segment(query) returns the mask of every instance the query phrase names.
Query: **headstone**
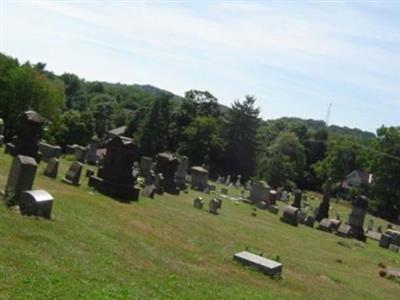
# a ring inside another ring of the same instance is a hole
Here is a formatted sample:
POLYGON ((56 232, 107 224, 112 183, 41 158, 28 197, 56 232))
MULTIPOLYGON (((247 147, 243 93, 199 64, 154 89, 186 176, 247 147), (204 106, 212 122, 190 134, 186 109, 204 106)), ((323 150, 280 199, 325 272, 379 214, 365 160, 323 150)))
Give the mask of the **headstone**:
POLYGON ((271 205, 276 205, 277 195, 278 197, 276 190, 271 190, 269 191, 268 204, 271 205))
POLYGON ((155 187, 152 183, 151 185, 147 185, 143 188, 141 193, 142 195, 142 196, 153 199, 154 197, 154 193, 155 195, 156 189, 155 187))
POLYGON ((238 175, 237 178, 235 185, 238 189, 241 185, 241 175, 238 175))
POLYGON ((271 276, 276 276, 281 274, 282 272, 282 264, 280 263, 249 252, 245 251, 237 253, 234 256, 234 260, 238 261, 243 264, 256 267, 258 269, 265 274, 271 276))
POLYGON ((398 251, 399 253, 399 246, 394 244, 390 244, 389 246, 389 250, 390 250, 397 253, 398 251))
POLYGON ((209 213, 217 215, 218 213, 218 209, 220 205, 219 201, 216 199, 214 198, 209 201, 209 213))
POLYGON ((227 175, 226 182, 225 180, 225 185, 227 185, 228 186, 231 182, 231 175, 227 175))
POLYGON ((198 197, 194 200, 193 205, 194 207, 198 209, 202 209, 204 205, 204 202, 201 197, 198 197))
POLYGON ((186 182, 186 178, 189 165, 189 160, 187 156, 183 156, 180 161, 178 166, 175 178, 177 184, 180 190, 185 190, 187 187, 186 182))
POLYGON ((299 209, 298 218, 298 223, 303 224, 305 224, 305 220, 307 216, 308 215, 304 212, 300 210, 299 209))
POLYGON ((22 215, 33 216, 38 216, 50 219, 51 217, 51 213, 54 199, 47 191, 43 190, 26 191, 22 192, 20 196, 19 203, 20 211, 22 215))
POLYGON ((382 234, 378 232, 370 230, 366 234, 367 238, 374 240, 379 242, 381 238, 381 236, 382 234))
POLYGON ((139 168, 140 170, 140 175, 141 177, 146 178, 146 177, 151 170, 152 168, 153 162, 151 158, 150 157, 142 156, 140 160, 139 168))
POLYGON ((341 237, 350 238, 352 235, 351 226, 345 223, 344 223, 340 225, 337 231, 336 235, 341 237))
POLYGON ((92 141, 88 146, 86 156, 86 162, 90 165, 97 165, 98 161, 97 155, 97 151, 99 146, 99 142, 96 140, 92 140, 92 141))
POLYGON ((335 231, 335 226, 334 222, 335 220, 333 219, 325 218, 320 221, 317 229, 323 231, 327 232, 331 232, 335 231))
POLYGON ((156 158, 155 173, 163 173, 163 179, 161 183, 162 187, 163 187, 164 191, 170 194, 177 195, 179 194, 179 189, 175 180, 175 174, 179 163, 178 159, 171 154, 167 153, 159 153, 156 158))
POLYGON ((124 202, 137 201, 139 194, 139 189, 135 187, 136 179, 133 175, 133 165, 138 156, 138 150, 137 146, 132 139, 116 135, 107 142, 106 147, 107 151, 104 160, 104 164, 98 168, 97 176, 91 176, 89 179, 88 185, 94 188, 103 194, 124 202))
POLYGON ((366 240, 366 237, 364 233, 364 227, 363 229, 364 220, 366 213, 366 211, 368 204, 367 198, 364 196, 358 196, 353 203, 353 207, 351 212, 349 216, 348 224, 351 226, 353 235, 357 240, 364 241, 366 240))
POLYGON ((75 161, 71 164, 71 165, 65 176, 62 180, 62 182, 77 186, 80 186, 80 180, 82 169, 83 166, 81 162, 75 161))
POLYGON ((11 205, 17 203, 17 205, 20 195, 23 191, 31 190, 33 185, 36 173, 37 168, 37 164, 34 158, 28 156, 18 155, 13 158, 11 167, 9 173, 5 191, 5 198, 7 202, 11 205))
POLYGON ((300 190, 296 190, 294 196, 294 200, 292 204, 292 206, 300 209, 301 210, 302 191, 300 190))
POLYGON ((395 245, 400 246, 400 231, 397 231, 392 229, 388 229, 385 233, 391 236, 391 243, 395 245))
POLYGON ((282 202, 287 202, 288 200, 288 195, 287 191, 282 191, 280 199, 282 202))
POLYGON ((162 174, 161 173, 157 173, 156 175, 155 173, 154 186, 155 184, 156 193, 161 195, 162 194, 164 193, 164 189, 162 185, 162 183, 163 179, 164 179, 162 174))
POLYGON ((274 205, 270 205, 268 209, 269 209, 270 212, 274 214, 278 214, 279 213, 279 209, 278 206, 274 205))
POLYGON ((288 206, 284 208, 282 218, 281 216, 281 221, 282 221, 291 225, 296 226, 298 225, 298 217, 299 209, 295 207, 291 206, 288 206))
POLYGON ((389 234, 383 233, 381 236, 380 243, 379 241, 379 246, 383 248, 388 248, 391 243, 391 236, 389 234))
POLYGON ((80 146, 76 146, 74 150, 74 152, 75 160, 79 162, 84 163, 86 158, 86 155, 87 151, 85 147, 80 146))
POLYGON ((264 201, 262 201, 258 203, 257 206, 259 208, 264 210, 268 208, 268 204, 264 201))
POLYGON ((314 227, 315 219, 314 217, 309 215, 309 216, 306 217, 305 222, 304 224, 309 227, 313 227, 312 228, 314 227))
POLYGON ((262 201, 268 201, 270 189, 269 185, 264 181, 260 181, 255 183, 254 183, 250 192, 250 196, 249 197, 250 201, 254 204, 256 204, 262 201))
POLYGON ((207 186, 208 188, 208 172, 207 170, 203 168, 198 166, 195 166, 191 168, 191 188, 199 191, 203 191, 207 186))
POLYGON ((145 182, 144 180, 145 185, 154 185, 155 179, 155 175, 153 170, 150 170, 150 171, 146 173, 145 178, 144 176, 145 182))
POLYGON ((59 161, 57 158, 54 157, 49 159, 46 167, 44 171, 44 175, 51 178, 57 178, 58 173, 59 161))
POLYGON ((55 146, 44 142, 40 142, 38 146, 38 148, 42 156, 43 161, 47 162, 52 158, 59 158, 61 155, 62 150, 60 146, 55 146))
POLYGON ((32 157, 39 161, 38 150, 38 146, 42 131, 43 126, 46 122, 44 118, 34 111, 25 111, 18 116, 17 124, 18 124, 16 129, 17 137, 14 143, 15 147, 15 152, 9 154, 16 155, 20 155, 32 157))
POLYGON ((318 209, 316 217, 316 220, 320 222, 322 219, 330 217, 329 216, 330 199, 331 195, 331 179, 329 178, 326 183, 324 187, 324 192, 323 199, 318 209))
POLYGON ((252 186, 252 184, 251 180, 247 180, 246 185, 246 190, 250 191, 252 186))

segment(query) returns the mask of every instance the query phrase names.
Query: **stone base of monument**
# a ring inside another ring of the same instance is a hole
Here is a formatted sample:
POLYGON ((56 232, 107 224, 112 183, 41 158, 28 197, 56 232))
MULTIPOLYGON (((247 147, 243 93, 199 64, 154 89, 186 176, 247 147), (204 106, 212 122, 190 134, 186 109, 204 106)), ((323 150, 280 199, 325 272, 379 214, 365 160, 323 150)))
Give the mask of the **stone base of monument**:
POLYGON ((305 218, 305 222, 304 224, 309 227, 313 228, 314 227, 315 219, 313 216, 308 216, 305 218))
POLYGON ((20 211, 22 215, 32 216, 38 216, 50 219, 51 215, 52 207, 54 199, 47 191, 41 190, 36 190, 32 191, 28 191, 22 192, 18 200, 20 211))
POLYGON ((321 220, 317 229, 323 231, 328 232, 332 232, 337 231, 342 221, 334 219, 325 218, 321 220))
POLYGON ((283 214, 280 220, 286 223, 294 226, 298 226, 298 217, 299 209, 295 207, 291 206, 287 206, 283 211, 283 214))
POLYGON ((352 236, 352 230, 350 225, 344 223, 340 225, 337 231, 336 235, 342 237, 347 238, 351 238, 352 236))
POLYGON ((268 259, 258 255, 256 255, 247 251, 243 251, 243 252, 236 253, 233 258, 237 261, 245 265, 251 266, 255 267, 263 273, 272 277, 276 276, 280 276, 282 272, 282 264, 278 262, 268 259))
POLYGON ((138 201, 140 189, 136 188, 132 185, 125 185, 108 181, 96 176, 92 176, 89 178, 88 185, 94 188, 103 194, 113 198, 122 202, 138 201))
POLYGON ((363 228, 358 228, 352 227, 352 234, 354 238, 360 241, 365 242, 366 240, 367 239, 363 228))
POLYGON ((268 209, 270 210, 268 211, 274 214, 278 214, 279 213, 279 209, 278 206, 274 205, 270 205, 268 209))
POLYGON ((375 231, 371 231, 371 230, 367 232, 366 233, 367 238, 374 240, 379 242, 381 238, 381 233, 375 231))

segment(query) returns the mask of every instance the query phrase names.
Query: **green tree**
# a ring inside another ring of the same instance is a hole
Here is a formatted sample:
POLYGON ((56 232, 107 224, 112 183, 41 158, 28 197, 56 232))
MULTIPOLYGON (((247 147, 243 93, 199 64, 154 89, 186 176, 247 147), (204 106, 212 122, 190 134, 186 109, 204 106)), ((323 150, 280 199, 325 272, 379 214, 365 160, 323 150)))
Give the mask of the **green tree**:
POLYGON ((254 107, 256 99, 252 96, 247 96, 243 102, 236 100, 227 114, 227 118, 225 126, 225 139, 227 143, 225 167, 230 173, 240 174, 246 177, 251 176, 255 173, 256 165, 256 159, 258 147, 258 138, 257 134, 260 123, 259 114, 261 109, 254 107))

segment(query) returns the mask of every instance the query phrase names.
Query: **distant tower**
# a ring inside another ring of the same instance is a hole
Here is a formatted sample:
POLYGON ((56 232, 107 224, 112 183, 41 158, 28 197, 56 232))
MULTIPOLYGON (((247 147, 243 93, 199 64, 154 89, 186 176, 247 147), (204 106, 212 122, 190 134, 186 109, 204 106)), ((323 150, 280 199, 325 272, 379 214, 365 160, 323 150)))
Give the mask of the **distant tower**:
POLYGON ((329 126, 330 120, 331 115, 332 103, 329 103, 329 104, 325 120, 325 125, 328 126, 329 126))

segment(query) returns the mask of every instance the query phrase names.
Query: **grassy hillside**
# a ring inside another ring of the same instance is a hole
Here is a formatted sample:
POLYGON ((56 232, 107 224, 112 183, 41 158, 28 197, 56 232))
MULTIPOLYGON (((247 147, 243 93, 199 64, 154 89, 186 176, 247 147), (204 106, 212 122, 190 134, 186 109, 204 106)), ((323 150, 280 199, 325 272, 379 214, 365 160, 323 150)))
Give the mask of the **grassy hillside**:
MULTIPOLYGON (((86 179, 80 188, 61 184, 60 179, 52 180, 41 175, 45 164, 41 164, 34 187, 47 189, 55 198, 52 220, 39 220, 32 217, 24 217, 0 204, 0 299, 399 299, 400 284, 379 277, 377 264, 381 262, 394 267, 400 267, 400 255, 380 248, 375 241, 369 241, 364 245, 302 226, 295 228, 280 222, 278 216, 265 211, 259 211, 257 217, 251 217, 251 207, 245 204, 235 205, 234 201, 224 200, 220 216, 216 216, 192 208, 192 200, 199 194, 192 191, 177 197, 166 195, 150 199, 141 199, 138 203, 122 204, 101 195, 87 188, 86 179), (246 247, 264 253, 264 256, 273 258, 279 255, 284 265, 282 280, 272 280, 254 270, 242 266, 232 260, 232 255, 246 247), (338 244, 339 239, 345 241, 350 248, 338 244)), ((0 153, 0 185, 4 187, 11 158, 0 153)), ((70 162, 64 160, 61 166, 60 175, 64 174, 70 162)), ((345 213, 349 209, 345 206, 339 205, 333 209, 345 213)), ((231 196, 239 192, 234 189, 230 189, 231 196)), ((207 202, 209 196, 203 195, 207 202)))

